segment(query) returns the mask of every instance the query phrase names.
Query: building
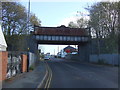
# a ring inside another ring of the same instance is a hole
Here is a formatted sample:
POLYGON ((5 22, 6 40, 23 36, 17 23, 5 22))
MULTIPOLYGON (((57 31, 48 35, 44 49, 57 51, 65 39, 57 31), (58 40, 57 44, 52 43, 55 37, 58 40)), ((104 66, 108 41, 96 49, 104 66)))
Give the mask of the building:
POLYGON ((0 24, 0 51, 6 51, 7 46, 4 35, 3 34, 2 29, 0 24))
POLYGON ((71 47, 70 45, 66 47, 59 52, 57 54, 58 57, 65 58, 66 55, 69 54, 77 54, 77 49, 73 47, 71 47))
POLYGON ((63 49, 65 53, 66 51, 67 55, 68 53, 77 52, 77 49, 73 47, 71 47, 70 45, 68 46, 63 49))
POLYGON ((63 48, 61 51, 61 58, 66 58, 64 57, 68 54, 65 52, 64 52, 63 48))

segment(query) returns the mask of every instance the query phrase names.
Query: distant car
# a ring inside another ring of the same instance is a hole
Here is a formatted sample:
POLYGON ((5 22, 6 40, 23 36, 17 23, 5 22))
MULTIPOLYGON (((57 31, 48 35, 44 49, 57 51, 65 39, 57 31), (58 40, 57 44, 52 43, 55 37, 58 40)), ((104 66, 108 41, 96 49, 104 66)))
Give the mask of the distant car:
POLYGON ((50 57, 48 56, 44 56, 44 60, 50 60, 50 57))
POLYGON ((72 54, 77 54, 77 52, 72 52, 72 54))

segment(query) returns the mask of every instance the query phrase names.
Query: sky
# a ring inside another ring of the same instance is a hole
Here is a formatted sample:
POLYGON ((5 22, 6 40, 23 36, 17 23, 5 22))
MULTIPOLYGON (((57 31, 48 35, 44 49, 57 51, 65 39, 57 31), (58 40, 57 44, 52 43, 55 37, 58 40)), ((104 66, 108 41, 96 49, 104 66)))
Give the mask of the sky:
MULTIPOLYGON (((80 16, 76 16, 77 12, 81 12, 85 14, 89 14, 87 10, 83 9, 91 5, 97 1, 93 0, 88 0, 88 3, 86 0, 82 1, 84 0, 78 1, 74 0, 74 1, 67 0, 63 0, 60 2, 54 1, 56 0, 49 2, 46 0, 44 2, 40 1, 35 1, 37 2, 31 1, 30 4, 30 12, 34 13, 41 21, 41 26, 46 27, 55 27, 63 25, 67 26, 70 21, 76 21, 79 17, 80 19, 80 16)), ((62 49, 68 45, 66 45, 40 45, 39 48, 42 48, 42 52, 46 53, 50 52, 52 54, 57 54, 58 50, 60 51, 62 49), (59 46, 59 50, 58 48, 59 46)), ((23 1, 21 0, 20 3, 26 7, 28 10, 28 1, 30 0, 23 1)))
MULTIPOLYGON (((41 24, 42 26, 53 27, 59 26, 63 24, 67 26, 68 22, 75 20, 76 20, 77 16, 76 18, 77 11, 83 12, 84 13, 88 13, 87 10, 83 9, 85 8, 92 4, 92 2, 31 2, 30 5, 30 10, 33 14, 34 12, 36 16, 41 20, 41 24)), ((25 8, 28 8, 28 2, 22 2, 23 5, 27 7, 25 8)))

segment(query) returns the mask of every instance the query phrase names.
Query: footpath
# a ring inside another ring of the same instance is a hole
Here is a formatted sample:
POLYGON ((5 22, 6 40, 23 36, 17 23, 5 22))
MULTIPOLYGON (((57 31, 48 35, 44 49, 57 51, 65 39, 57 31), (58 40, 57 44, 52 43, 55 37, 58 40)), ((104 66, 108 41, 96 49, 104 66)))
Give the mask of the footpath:
POLYGON ((39 65, 32 71, 20 74, 21 75, 16 75, 16 76, 9 80, 5 80, 2 85, 2 89, 3 88, 2 90, 6 90, 4 89, 10 88, 8 89, 13 88, 20 88, 18 89, 22 88, 20 89, 25 88, 31 88, 36 89, 38 86, 42 81, 45 75, 46 71, 45 63, 42 61, 40 61, 39 65))

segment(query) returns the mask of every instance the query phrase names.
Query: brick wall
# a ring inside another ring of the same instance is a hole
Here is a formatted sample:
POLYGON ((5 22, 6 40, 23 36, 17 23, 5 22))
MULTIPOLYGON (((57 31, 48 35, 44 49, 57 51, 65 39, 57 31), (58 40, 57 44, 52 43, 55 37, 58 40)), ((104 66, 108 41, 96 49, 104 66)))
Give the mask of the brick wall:
POLYGON ((0 52, 0 81, 2 81, 6 79, 7 68, 8 58, 8 52, 0 52), (1 76, 2 76, 2 77, 1 78, 1 76))
POLYGON ((26 72, 27 70, 27 55, 22 55, 22 72, 26 72))
POLYGON ((63 35, 67 36, 65 35, 72 36, 87 36, 87 33, 85 29, 81 28, 72 28, 64 27, 66 28, 62 27, 35 27, 35 31, 34 34, 45 35, 63 35))

